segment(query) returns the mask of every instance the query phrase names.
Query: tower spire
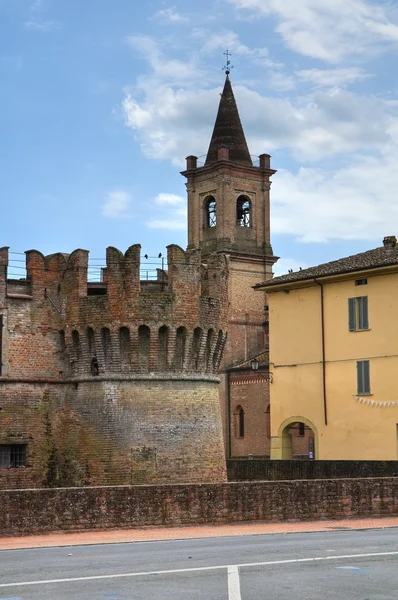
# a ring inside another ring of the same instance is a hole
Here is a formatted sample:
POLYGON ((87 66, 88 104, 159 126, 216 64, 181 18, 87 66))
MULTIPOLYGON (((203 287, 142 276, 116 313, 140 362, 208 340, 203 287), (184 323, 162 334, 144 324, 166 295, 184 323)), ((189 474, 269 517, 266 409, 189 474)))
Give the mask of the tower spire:
POLYGON ((238 111, 229 76, 231 66, 229 59, 231 55, 227 52, 226 80, 223 91, 221 95, 218 111, 205 163, 205 166, 218 161, 218 149, 225 146, 229 151, 229 161, 250 166, 253 166, 238 111))

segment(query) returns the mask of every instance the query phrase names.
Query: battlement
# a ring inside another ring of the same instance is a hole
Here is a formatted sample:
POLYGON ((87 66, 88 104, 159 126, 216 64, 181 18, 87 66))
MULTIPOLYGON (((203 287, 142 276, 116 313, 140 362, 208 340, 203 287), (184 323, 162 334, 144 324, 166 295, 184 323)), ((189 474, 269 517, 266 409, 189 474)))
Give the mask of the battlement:
POLYGON ((214 374, 218 369, 226 337, 228 298, 228 258, 220 254, 209 256, 204 264, 199 250, 185 251, 175 244, 167 247, 167 266, 158 270, 156 280, 141 281, 141 247, 136 243, 124 253, 113 247, 108 247, 106 253, 106 265, 102 270, 101 282, 88 281, 89 252, 80 248, 69 254, 58 253, 45 256, 37 250, 26 251, 26 279, 8 279, 8 248, 0 248, 0 307, 4 312, 7 331, 3 341, 4 349, 3 355, 9 357, 3 373, 9 376, 28 375, 39 377, 84 378, 106 378, 111 375, 121 377, 137 374, 214 374), (41 362, 38 358, 42 351, 45 356, 41 362), (36 357, 34 361, 29 359, 30 353, 36 357), (29 357, 22 363, 20 357, 29 357))

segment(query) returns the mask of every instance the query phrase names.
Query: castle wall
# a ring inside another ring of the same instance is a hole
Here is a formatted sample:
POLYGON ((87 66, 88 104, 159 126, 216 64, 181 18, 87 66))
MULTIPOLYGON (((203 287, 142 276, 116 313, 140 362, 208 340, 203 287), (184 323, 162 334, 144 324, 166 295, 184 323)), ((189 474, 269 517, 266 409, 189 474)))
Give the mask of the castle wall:
MULTIPOLYGON (((177 246, 168 247, 168 275, 155 287, 140 283, 140 247, 136 244, 124 254, 113 248, 108 248, 101 293, 91 294, 87 281, 88 252, 80 249, 68 256, 60 254, 45 257, 35 250, 27 252, 27 281, 11 281, 6 279, 6 268, 0 269, 0 314, 3 320, 2 337, 2 367, 0 377, 0 458, 3 450, 3 463, 0 467, 0 487, 34 487, 64 485, 107 485, 154 482, 218 482, 226 479, 217 374, 226 338, 228 279, 228 265, 224 256, 213 257, 204 269, 199 251, 187 253, 177 246), (4 462, 5 447, 25 446, 25 466, 6 468, 4 462)), ((4 248, 0 258, 7 263, 4 248)))

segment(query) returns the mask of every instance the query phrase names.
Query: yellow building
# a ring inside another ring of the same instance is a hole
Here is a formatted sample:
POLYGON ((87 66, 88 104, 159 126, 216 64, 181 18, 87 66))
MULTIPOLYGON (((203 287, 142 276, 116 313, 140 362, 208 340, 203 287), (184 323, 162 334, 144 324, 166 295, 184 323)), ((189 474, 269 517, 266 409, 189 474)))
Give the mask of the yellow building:
POLYGON ((382 247, 308 269, 292 272, 257 285, 256 288, 267 292, 269 296, 271 393, 271 459, 287 459, 292 457, 291 424, 303 423, 313 430, 314 448, 310 448, 309 455, 317 459, 394 460, 398 458, 398 248, 395 235, 384 238, 382 247))

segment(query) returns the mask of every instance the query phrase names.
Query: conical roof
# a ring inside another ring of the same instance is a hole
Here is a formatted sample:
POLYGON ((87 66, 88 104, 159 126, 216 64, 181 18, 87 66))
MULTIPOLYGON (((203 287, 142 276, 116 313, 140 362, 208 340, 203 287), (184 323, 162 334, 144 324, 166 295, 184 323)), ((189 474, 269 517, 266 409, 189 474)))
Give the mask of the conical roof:
POLYGON ((205 165, 208 165, 218 160, 218 149, 223 146, 229 148, 229 160, 236 163, 253 166, 239 115, 230 80, 227 74, 225 83, 221 98, 213 132, 208 151, 205 165))

